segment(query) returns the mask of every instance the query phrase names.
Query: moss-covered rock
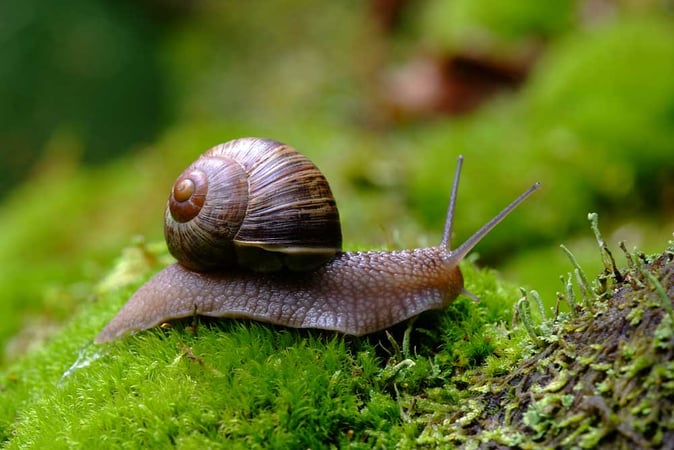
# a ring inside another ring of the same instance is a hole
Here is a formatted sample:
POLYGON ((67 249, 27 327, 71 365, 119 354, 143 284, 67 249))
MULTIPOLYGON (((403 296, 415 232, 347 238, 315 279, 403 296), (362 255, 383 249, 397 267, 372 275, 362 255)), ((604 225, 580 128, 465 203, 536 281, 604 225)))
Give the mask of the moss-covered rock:
POLYGON ((472 398, 444 416, 431 418, 420 438, 421 442, 436 443, 440 441, 473 448, 497 448, 516 445, 522 448, 668 448, 674 440, 674 330, 671 301, 674 296, 674 247, 652 260, 633 260, 633 267, 623 275, 609 297, 584 306, 577 317, 556 324, 552 333, 543 337, 546 346, 504 377, 489 378, 478 372, 469 381, 471 388, 482 388, 485 392, 472 398))

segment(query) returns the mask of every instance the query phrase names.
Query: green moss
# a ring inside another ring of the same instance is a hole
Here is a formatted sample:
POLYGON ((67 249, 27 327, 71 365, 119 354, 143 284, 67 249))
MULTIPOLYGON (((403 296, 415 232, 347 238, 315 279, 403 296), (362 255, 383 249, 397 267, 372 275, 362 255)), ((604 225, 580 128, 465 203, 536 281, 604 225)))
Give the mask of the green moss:
POLYGON ((503 372, 521 354, 509 352, 505 328, 498 324, 508 320, 517 291, 497 283, 493 272, 477 270, 467 262, 464 266, 469 288, 484 299, 479 305, 464 297, 442 312, 423 315, 414 325, 407 357, 400 352, 405 325, 361 340, 325 332, 294 330, 246 321, 224 320, 181 321, 102 346, 91 345, 91 339, 165 256, 165 246, 148 246, 140 242, 124 251, 117 264, 97 287, 98 300, 82 304, 73 320, 41 349, 30 352, 3 373, 0 403, 0 432, 7 448, 39 447, 74 448, 90 446, 163 448, 173 446, 320 448, 328 444, 357 447, 389 447, 399 442, 415 442, 424 425, 413 419, 439 401, 455 403, 464 386, 461 376, 491 358, 494 372, 503 372))

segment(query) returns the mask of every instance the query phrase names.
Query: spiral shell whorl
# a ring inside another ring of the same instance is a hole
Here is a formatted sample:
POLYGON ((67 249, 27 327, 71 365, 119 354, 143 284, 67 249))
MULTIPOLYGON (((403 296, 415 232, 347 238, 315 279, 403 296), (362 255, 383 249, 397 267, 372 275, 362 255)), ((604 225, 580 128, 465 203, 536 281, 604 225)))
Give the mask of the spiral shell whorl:
POLYGON ((168 201, 165 224, 165 235, 171 252, 181 264, 193 270, 206 271, 236 265, 263 272, 276 271, 285 267, 294 270, 309 270, 330 259, 341 247, 341 231, 338 211, 327 181, 311 161, 291 147, 272 140, 249 138, 235 140, 216 146, 205 153, 177 179, 168 201))
POLYGON ((170 252, 184 266, 196 271, 207 271, 232 266, 235 260, 233 240, 243 221, 248 200, 247 176, 239 164, 226 158, 200 158, 184 171, 177 179, 169 197, 165 215, 165 236, 170 252))
POLYGON ((208 176, 201 170, 187 170, 176 181, 173 187, 169 201, 169 208, 171 216, 177 221, 181 223, 187 222, 197 216, 203 207, 208 189, 208 176))

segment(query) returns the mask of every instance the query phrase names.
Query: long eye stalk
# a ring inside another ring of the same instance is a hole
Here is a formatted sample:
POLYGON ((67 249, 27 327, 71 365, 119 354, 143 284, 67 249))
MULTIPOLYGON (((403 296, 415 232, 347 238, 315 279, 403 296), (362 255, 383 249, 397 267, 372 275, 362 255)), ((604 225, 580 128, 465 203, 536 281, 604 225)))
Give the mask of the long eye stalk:
POLYGON ((457 161, 457 165, 450 197, 450 201, 447 213, 442 239, 440 245, 448 250, 451 250, 451 237, 453 225, 453 220, 460 176, 463 160, 463 156, 459 154, 457 161))
MULTIPOLYGON (((451 252, 451 259, 457 263, 463 259, 481 240, 486 235, 498 225, 503 220, 520 204, 542 185, 538 181, 519 196, 488 222, 484 225, 455 250, 451 252)), ((451 250, 451 235, 453 227, 453 220, 456 202, 458 187, 463 160, 463 156, 459 155, 453 184, 451 192, 449 205, 444 229, 442 239, 440 245, 448 250, 451 250)))

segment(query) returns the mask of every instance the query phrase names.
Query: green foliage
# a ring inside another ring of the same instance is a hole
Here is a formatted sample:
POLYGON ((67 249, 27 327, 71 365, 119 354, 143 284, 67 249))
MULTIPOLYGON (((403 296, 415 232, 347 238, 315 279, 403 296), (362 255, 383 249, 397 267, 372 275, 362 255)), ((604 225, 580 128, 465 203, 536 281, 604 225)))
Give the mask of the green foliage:
POLYGON ((155 49, 160 34, 159 28, 140 8, 130 12, 123 2, 107 2, 99 0, 67 0, 57 5, 33 0, 7 0, 0 5, 3 24, 0 34, 3 61, 0 75, 0 131, 0 175, 8 184, 20 180, 53 137, 65 132, 72 135, 83 158, 88 162, 108 160, 141 142, 153 139, 170 114, 165 96, 163 79, 155 49))
POLYGON ((620 22, 566 37, 550 48, 534 72, 519 98, 493 104, 465 120, 432 125, 416 131, 415 146, 421 149, 410 177, 411 203, 424 219, 438 226, 442 219, 443 197, 448 192, 456 154, 465 154, 466 164, 460 205, 471 205, 459 210, 462 226, 459 235, 464 237, 530 183, 537 180, 543 183, 540 202, 532 202, 503 224, 489 238, 491 244, 502 252, 522 241, 551 240, 584 227, 583 215, 598 204, 605 208, 603 216, 625 218, 637 211, 659 206, 666 201, 661 192, 653 192, 654 186, 667 185, 674 168, 670 155, 674 152, 674 77, 674 35, 670 21, 639 20, 620 22))
POLYGON ((245 121, 264 125, 284 123, 291 128, 294 122, 316 119, 316 115, 343 123, 352 112, 354 101, 361 93, 358 84, 361 67, 358 61, 368 58, 372 49, 366 37, 365 5, 351 2, 317 2, 306 0, 278 0, 253 7, 235 2, 212 2, 200 4, 191 18, 165 41, 161 52, 171 90, 179 107, 178 114, 187 120, 245 121))
POLYGON ((640 19, 615 23, 573 35, 559 42, 541 65, 544 69, 528 84, 526 95, 529 109, 537 114, 529 117, 536 130, 536 134, 550 151, 572 164, 572 170, 585 180, 586 185, 581 187, 593 192, 596 197, 614 207, 630 202, 641 202, 652 205, 660 200, 655 192, 649 192, 648 187, 674 170, 670 156, 674 150, 674 82, 671 75, 674 71, 674 35, 670 20, 640 19))
POLYGON ((557 35, 571 28, 573 22, 574 8, 577 2, 573 0, 558 1, 553 4, 532 0, 505 3, 495 0, 483 0, 475 1, 465 0, 448 2, 440 0, 432 0, 427 2, 423 11, 420 27, 427 40, 445 48, 458 49, 468 46, 484 46, 486 41, 495 46, 500 41, 510 42, 525 39, 537 39, 557 35))

